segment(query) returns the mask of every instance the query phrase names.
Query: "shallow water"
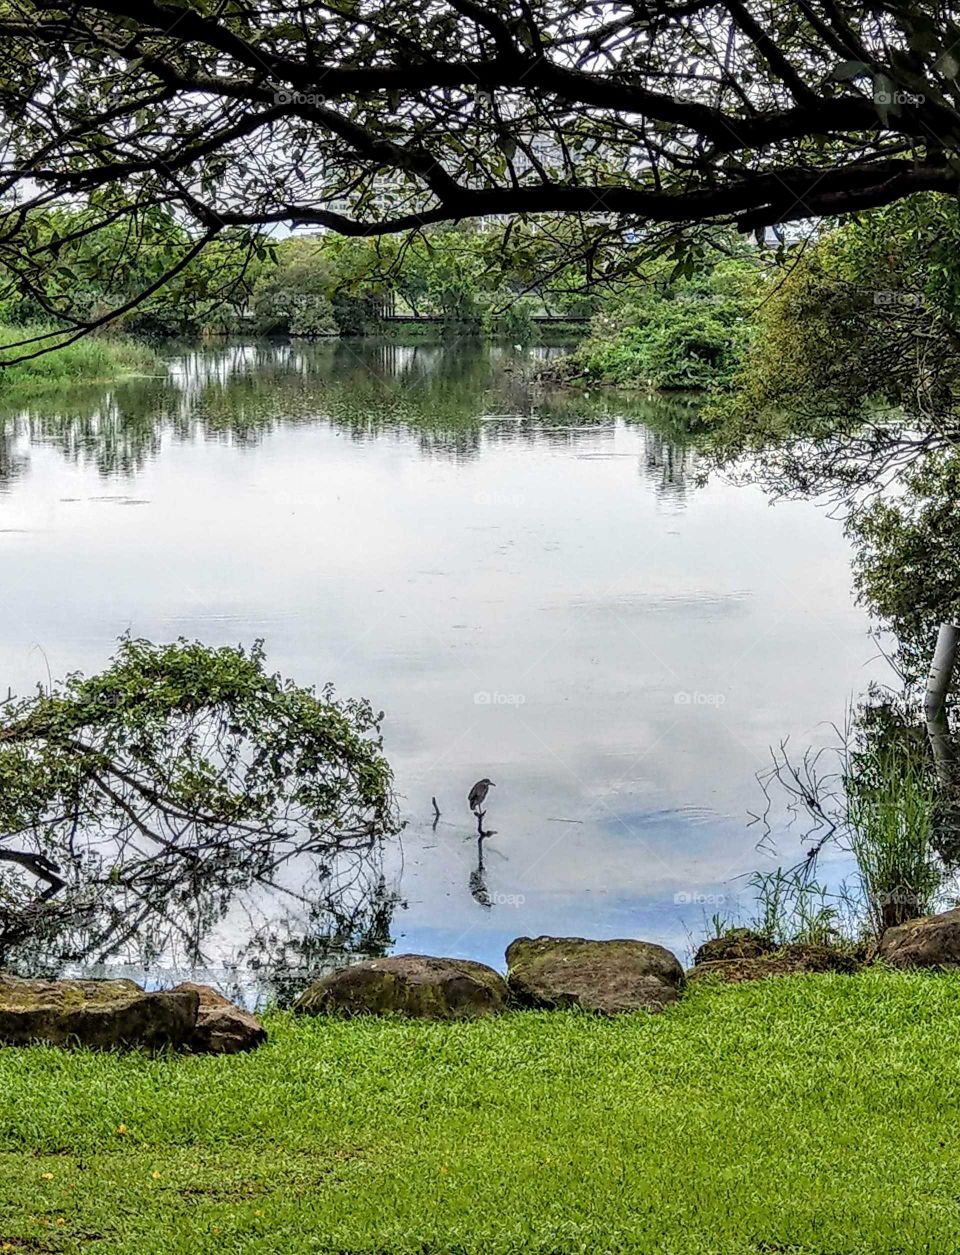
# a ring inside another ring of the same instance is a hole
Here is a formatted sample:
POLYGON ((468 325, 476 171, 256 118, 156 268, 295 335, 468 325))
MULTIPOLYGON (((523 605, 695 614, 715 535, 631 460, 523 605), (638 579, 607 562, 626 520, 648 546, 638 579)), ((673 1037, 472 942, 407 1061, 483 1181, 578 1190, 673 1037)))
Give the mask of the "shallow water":
MULTIPOLYGON (((754 776, 785 736, 797 750, 826 743, 876 669, 865 615, 852 601, 848 546, 840 525, 812 502, 769 504, 761 489, 698 476, 697 457, 665 436, 677 427, 676 406, 605 396, 537 397, 525 383, 537 354, 482 346, 187 347, 173 358, 171 376, 79 391, 12 412, 0 456, 0 548, 4 585, 0 678, 17 693, 70 671, 102 668, 119 633, 235 644, 264 637, 270 665, 303 683, 334 682, 340 694, 365 696, 385 712, 384 739, 408 827, 344 893, 377 918, 360 929, 395 948, 474 957, 501 966, 504 945, 516 935, 548 933, 646 937, 684 952, 713 913, 736 914, 745 872, 770 863, 748 822, 764 801, 754 776), (483 776, 492 778, 481 867, 466 791, 483 776)), ((250 997, 274 990, 275 968, 317 955, 331 926, 314 902, 315 871, 301 866, 278 892, 253 885, 203 930, 198 954, 181 942, 154 956, 136 937, 115 953, 66 961, 69 970, 129 971, 152 982, 199 969, 232 978, 250 997)), ((356 940, 341 919, 338 941, 356 940)))

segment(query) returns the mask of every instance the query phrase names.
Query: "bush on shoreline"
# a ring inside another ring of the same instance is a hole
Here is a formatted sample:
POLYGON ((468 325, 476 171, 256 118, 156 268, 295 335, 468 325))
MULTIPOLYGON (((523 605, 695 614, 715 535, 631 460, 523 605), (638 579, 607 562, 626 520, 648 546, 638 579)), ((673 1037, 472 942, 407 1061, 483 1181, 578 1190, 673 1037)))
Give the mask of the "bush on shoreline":
POLYGON ((749 314, 758 297, 763 278, 762 260, 759 256, 723 258, 702 272, 676 280, 655 266, 647 284, 636 289, 619 306, 595 319, 589 337, 576 349, 552 365, 548 374, 560 382, 587 381, 605 385, 656 390, 697 390, 725 383, 733 374, 750 334, 749 314))
POLYGON ((13 347, 21 342, 49 333, 53 328, 38 325, 16 326, 0 324, 0 395, 15 392, 31 392, 81 382, 105 382, 158 368, 158 359, 149 346, 128 336, 116 335, 88 335, 73 343, 9 365, 3 363, 24 353, 36 352, 37 343, 18 349, 13 347))

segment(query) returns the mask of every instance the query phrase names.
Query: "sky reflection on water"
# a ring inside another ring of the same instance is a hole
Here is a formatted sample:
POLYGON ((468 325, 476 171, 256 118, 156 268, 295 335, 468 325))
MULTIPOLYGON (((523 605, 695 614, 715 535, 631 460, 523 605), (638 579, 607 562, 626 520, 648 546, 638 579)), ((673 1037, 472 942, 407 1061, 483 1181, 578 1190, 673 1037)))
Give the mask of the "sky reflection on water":
MULTIPOLYGON (((171 376, 30 406, 10 418, 1 466, 0 529, 5 611, 0 639, 3 683, 21 692, 49 676, 102 667, 122 631, 160 640, 182 635, 217 644, 265 638, 270 665, 306 684, 332 680, 342 694, 364 695, 385 712, 385 741, 409 827, 384 861, 387 883, 400 899, 391 924, 396 949, 465 955, 502 965, 503 947, 520 933, 646 936, 683 952, 713 912, 734 913, 743 874, 766 862, 746 821, 763 802, 754 776, 784 736, 800 749, 832 740, 830 728, 878 670, 865 616, 852 602, 849 550, 840 525, 811 502, 769 503, 759 488, 696 480, 696 457, 670 441, 670 406, 598 396, 530 397, 528 356, 461 347, 249 348, 185 353, 171 376), (492 778, 482 876, 466 793, 480 776, 492 778), (443 811, 434 831, 431 796, 443 811)), ((229 912, 207 939, 213 965, 234 953, 247 908, 229 912)))

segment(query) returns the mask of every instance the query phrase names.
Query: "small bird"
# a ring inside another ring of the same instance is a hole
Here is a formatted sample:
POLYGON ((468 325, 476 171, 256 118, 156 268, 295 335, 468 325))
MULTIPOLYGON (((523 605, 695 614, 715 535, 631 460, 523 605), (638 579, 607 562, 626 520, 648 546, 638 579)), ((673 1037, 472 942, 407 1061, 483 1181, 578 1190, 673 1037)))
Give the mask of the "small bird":
POLYGON ((468 796, 468 803, 471 810, 475 812, 479 810, 487 795, 489 787, 496 787, 493 781, 487 778, 483 778, 475 783, 470 790, 468 796))

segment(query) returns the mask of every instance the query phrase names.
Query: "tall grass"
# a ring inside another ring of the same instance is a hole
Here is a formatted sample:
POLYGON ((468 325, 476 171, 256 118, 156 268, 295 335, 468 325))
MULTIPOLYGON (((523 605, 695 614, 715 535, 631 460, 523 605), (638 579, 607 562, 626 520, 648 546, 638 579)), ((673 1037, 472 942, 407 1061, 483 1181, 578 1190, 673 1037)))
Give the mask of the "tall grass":
MULTIPOLYGON (((956 810, 937 779, 927 743, 914 724, 892 724, 888 721, 851 726, 836 749, 805 754, 801 762, 793 762, 782 745, 773 755, 773 769, 760 780, 766 793, 774 782, 786 796, 791 816, 805 815, 809 824, 804 858, 793 867, 755 873, 749 881, 755 895, 754 913, 746 923, 755 931, 781 944, 798 941, 827 944, 878 938, 888 929, 935 910, 952 869, 941 855, 944 806, 952 813, 956 810), (827 887, 816 878, 819 856, 828 845, 852 856, 856 871, 837 888, 827 887)), ((771 848, 769 828, 762 844, 771 848)))
MULTIPOLYGON (((24 326, 0 325, 0 393, 31 392, 81 382, 105 381, 156 368, 158 358, 146 345, 129 337, 120 335, 92 335, 21 362, 5 365, 6 360, 37 350, 40 344, 17 348, 8 347, 49 332, 52 328, 38 325, 24 326)), ((55 338, 41 343, 56 343, 55 338)))
POLYGON ((797 942, 820 945, 834 945, 841 937, 841 914, 838 895, 831 894, 827 887, 806 876, 803 868, 784 869, 778 866, 773 872, 755 872, 749 882, 756 895, 756 913, 750 924, 751 930, 780 945, 797 942))
POLYGON ((857 863, 865 904, 878 937, 885 929, 929 912, 944 878, 933 844, 937 791, 928 766, 916 749, 897 741, 867 747, 850 758, 853 769, 846 778, 846 816, 851 848, 857 863))

